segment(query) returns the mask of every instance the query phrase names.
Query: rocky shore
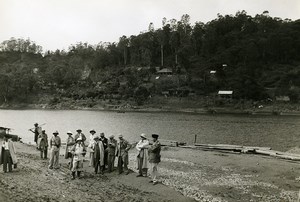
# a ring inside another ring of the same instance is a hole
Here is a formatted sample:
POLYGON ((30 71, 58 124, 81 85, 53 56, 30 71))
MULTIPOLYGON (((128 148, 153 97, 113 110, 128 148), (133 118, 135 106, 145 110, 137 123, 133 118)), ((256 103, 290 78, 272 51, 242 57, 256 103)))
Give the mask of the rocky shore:
POLYGON ((54 104, 48 104, 43 103, 37 104, 36 103, 28 104, 23 103, 5 104, 0 105, 0 109, 34 109, 57 110, 92 110, 111 111, 115 111, 120 113, 131 112, 169 112, 184 113, 207 114, 227 114, 262 115, 281 115, 296 116, 300 116, 300 104, 278 104, 268 105, 260 108, 247 106, 248 107, 226 106, 221 107, 219 106, 204 106, 194 105, 194 102, 189 103, 165 104, 147 104, 140 106, 130 104, 126 103, 115 103, 111 104, 103 103, 95 103, 91 104, 89 101, 83 100, 76 102, 71 102, 67 101, 54 104))

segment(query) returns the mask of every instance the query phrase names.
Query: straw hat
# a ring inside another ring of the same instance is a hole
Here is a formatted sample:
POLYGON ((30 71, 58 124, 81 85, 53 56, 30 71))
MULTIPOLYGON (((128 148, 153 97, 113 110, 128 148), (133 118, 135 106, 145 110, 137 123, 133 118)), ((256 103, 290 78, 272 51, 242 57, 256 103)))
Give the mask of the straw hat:
POLYGON ((145 139, 147 139, 146 134, 143 133, 139 136, 145 139))

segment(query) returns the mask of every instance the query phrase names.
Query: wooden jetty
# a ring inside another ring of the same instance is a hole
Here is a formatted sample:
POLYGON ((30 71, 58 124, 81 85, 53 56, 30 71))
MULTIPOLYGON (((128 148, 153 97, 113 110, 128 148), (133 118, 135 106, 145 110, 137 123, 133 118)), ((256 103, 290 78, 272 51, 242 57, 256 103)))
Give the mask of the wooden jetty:
POLYGON ((296 154, 285 152, 284 152, 273 150, 269 147, 246 146, 222 144, 196 144, 192 145, 186 146, 181 146, 182 148, 186 148, 202 150, 209 151, 214 151, 229 152, 240 153, 253 154, 269 156, 282 159, 297 161, 300 161, 300 154, 296 154))

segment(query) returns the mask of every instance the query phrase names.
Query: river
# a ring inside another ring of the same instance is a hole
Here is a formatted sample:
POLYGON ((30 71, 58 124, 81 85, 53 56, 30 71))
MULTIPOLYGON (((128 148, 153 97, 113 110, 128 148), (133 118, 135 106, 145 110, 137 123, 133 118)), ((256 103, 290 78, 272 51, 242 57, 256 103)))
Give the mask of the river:
POLYGON ((0 126, 9 127, 13 129, 10 133, 19 135, 25 143, 33 142, 33 133, 27 130, 33 127, 33 123, 37 122, 41 124, 46 123, 43 127, 50 137, 54 130, 58 130, 64 143, 67 136, 66 133, 69 130, 75 133, 76 129, 82 129, 84 133, 88 136, 91 129, 95 129, 97 133, 104 132, 106 136, 122 134, 128 141, 138 141, 140 133, 145 133, 150 137, 152 133, 158 133, 162 139, 175 140, 192 144, 196 134, 198 143, 219 144, 232 144, 252 146, 262 146, 271 147, 276 150, 285 151, 294 147, 299 146, 300 140, 299 132, 300 130, 300 117, 296 116, 265 116, 243 115, 211 115, 180 113, 145 113, 133 112, 119 113, 108 111, 68 110, 0 110, 0 126))

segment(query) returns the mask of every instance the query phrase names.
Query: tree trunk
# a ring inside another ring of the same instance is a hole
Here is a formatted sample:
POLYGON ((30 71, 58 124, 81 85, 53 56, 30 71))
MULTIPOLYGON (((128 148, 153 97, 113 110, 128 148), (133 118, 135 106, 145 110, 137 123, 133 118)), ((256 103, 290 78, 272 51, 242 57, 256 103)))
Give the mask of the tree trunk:
POLYGON ((161 45, 161 65, 163 68, 164 64, 164 56, 163 49, 163 45, 161 45))
POLYGON ((127 62, 126 52, 126 48, 124 48, 124 66, 126 66, 127 62))
POLYGON ((175 48, 175 63, 176 67, 178 63, 178 58, 177 51, 175 48))

